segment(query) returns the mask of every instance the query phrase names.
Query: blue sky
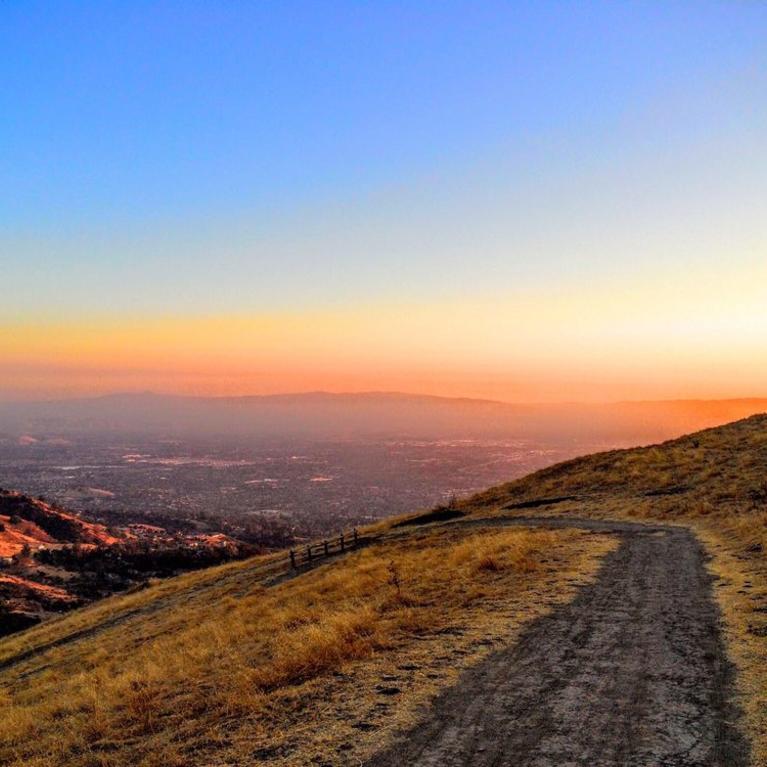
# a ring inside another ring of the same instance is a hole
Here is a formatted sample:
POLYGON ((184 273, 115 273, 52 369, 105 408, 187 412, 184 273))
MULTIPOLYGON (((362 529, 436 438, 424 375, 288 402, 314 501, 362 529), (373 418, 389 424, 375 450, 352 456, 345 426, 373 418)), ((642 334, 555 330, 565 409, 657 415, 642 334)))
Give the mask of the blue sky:
MULTIPOLYGON (((171 272, 184 262, 204 280, 211 258, 231 262, 235 278, 255 277, 254 260, 271 274, 269 250, 300 252, 291 278, 300 297, 302 258, 311 277, 306 296, 316 298, 317 259, 360 274, 359 290, 370 291, 361 260, 387 257, 376 232, 423 246, 421 278, 439 263, 440 238, 430 239, 446 212, 449 231, 456 215, 497 228, 517 214, 529 230, 530 198, 580 182, 604 184, 604 206, 610 209, 621 173, 650 175, 639 187, 655 186, 660 196, 669 195, 665 167, 691 182, 675 194, 698 194, 696 180, 707 155, 719 173, 756 171, 748 153, 764 153, 767 7, 757 3, 223 3, 20 2, 0 8, 0 55, 5 75, 0 96, 0 236, 14 277, 70 266, 75 277, 88 270, 113 289, 120 285, 119 305, 135 306, 125 269, 169 259, 171 272), (348 253, 337 252, 350 229, 358 232, 348 253), (300 241, 303 225, 319 250, 300 241)), ((573 215, 566 205, 549 213, 552 223, 573 215)), ((389 254, 396 266, 399 241, 389 254)))
POLYGON ((0 8, 0 174, 0 259, 10 290, 0 317, 22 323, 30 312, 52 319, 107 314, 254 312, 398 301, 461 299, 612 276, 618 282, 671 265, 694 272, 724 263, 747 265, 763 251, 762 201, 767 193, 767 5, 759 3, 637 2, 424 3, 60 2, 5 2, 0 8))

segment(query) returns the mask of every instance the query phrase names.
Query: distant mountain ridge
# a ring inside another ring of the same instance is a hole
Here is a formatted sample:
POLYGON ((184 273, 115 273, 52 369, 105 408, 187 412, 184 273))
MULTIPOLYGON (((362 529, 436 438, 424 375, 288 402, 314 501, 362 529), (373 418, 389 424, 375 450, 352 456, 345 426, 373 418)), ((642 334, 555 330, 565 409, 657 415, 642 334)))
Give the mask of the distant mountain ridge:
POLYGON ((632 401, 609 403, 518 404, 485 399, 455 398, 397 392, 337 393, 320 391, 313 392, 229 397, 206 397, 145 393, 114 394, 91 398, 37 402, 0 403, 0 436, 12 439, 27 435, 31 442, 41 436, 101 433, 157 433, 165 435, 217 435, 327 439, 408 437, 429 439, 450 438, 507 438, 554 441, 558 443, 587 442, 592 445, 601 441, 623 445, 647 443, 722 424, 767 411, 767 398, 716 400, 632 401))
POLYGON ((16 400, 0 401, 0 405, 56 404, 113 401, 165 401, 249 403, 339 402, 380 401, 404 401, 445 404, 465 404, 491 405, 527 409, 570 407, 598 407, 665 405, 734 405, 739 403, 745 405, 759 404, 767 407, 767 397, 687 398, 630 400, 612 400, 601 402, 568 401, 544 402, 520 402, 481 397, 451 396, 392 390, 333 391, 319 389, 315 390, 262 394, 224 395, 202 395, 165 393, 150 391, 121 391, 87 397, 77 397, 29 400, 16 400))

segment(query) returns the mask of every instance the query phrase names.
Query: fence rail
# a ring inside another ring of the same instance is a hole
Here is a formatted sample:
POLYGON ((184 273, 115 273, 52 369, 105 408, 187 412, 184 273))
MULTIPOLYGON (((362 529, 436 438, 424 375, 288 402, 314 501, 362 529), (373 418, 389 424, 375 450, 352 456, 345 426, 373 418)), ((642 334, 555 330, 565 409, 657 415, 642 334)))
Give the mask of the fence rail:
POLYGON ((336 538, 326 539, 318 543, 311 543, 301 547, 290 550, 289 555, 291 569, 297 569, 318 559, 341 553, 349 549, 357 547, 359 543, 358 531, 355 527, 351 534, 346 535, 342 533, 336 538))

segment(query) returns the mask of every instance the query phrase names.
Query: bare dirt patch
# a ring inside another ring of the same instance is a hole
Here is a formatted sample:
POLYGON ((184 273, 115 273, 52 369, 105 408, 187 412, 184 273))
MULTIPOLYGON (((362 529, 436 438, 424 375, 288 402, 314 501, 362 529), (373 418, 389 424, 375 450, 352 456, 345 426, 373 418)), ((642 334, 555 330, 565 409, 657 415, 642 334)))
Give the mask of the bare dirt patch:
POLYGON ((704 551, 692 533, 684 529, 582 520, 546 519, 546 526, 574 526, 618 532, 623 538, 622 546, 607 556, 596 583, 582 589, 574 600, 531 624, 515 645, 492 653, 485 661, 464 673, 454 687, 439 696, 415 728, 401 733, 391 747, 368 762, 368 767, 386 767, 405 764, 423 767, 486 767, 504 765, 519 767, 589 766, 594 767, 642 767, 660 765, 671 767, 737 767, 748 764, 748 745, 733 724, 738 715, 733 705, 733 671, 724 653, 718 609, 712 597, 712 577, 706 571, 704 551))

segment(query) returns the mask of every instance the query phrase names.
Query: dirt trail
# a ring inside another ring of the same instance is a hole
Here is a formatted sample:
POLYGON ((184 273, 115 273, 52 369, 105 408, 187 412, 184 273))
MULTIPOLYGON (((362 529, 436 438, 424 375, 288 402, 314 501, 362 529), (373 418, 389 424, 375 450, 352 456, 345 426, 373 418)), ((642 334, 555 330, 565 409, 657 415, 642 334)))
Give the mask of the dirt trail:
POLYGON ((617 532, 623 544, 606 558, 595 584, 582 588, 574 601, 530 625, 515 645, 495 653, 460 677, 458 684, 441 695, 425 713, 422 723, 368 762, 367 767, 643 767, 740 767, 748 764, 748 746, 733 725, 737 715, 731 702, 732 670, 725 657, 719 629, 719 613, 712 597, 712 579, 706 572, 704 551, 693 535, 684 529, 586 520, 525 518, 498 522, 578 527, 617 532))

